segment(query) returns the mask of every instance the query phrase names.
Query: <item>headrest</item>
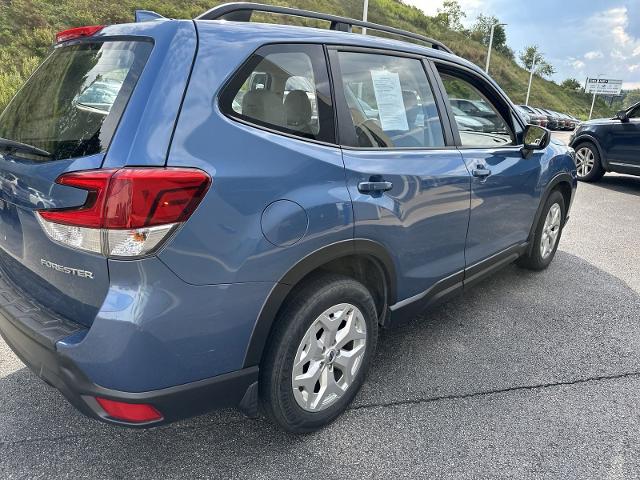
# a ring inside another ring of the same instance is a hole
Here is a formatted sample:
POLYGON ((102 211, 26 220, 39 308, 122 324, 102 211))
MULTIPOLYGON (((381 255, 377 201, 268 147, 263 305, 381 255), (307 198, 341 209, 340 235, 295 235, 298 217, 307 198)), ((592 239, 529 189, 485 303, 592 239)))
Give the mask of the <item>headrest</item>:
POLYGON ((285 126, 285 113, 281 98, 276 93, 263 89, 248 91, 244 96, 242 102, 242 114, 250 118, 269 124, 279 126, 285 126))
POLYGON ((297 130, 303 130, 307 128, 311 122, 312 112, 312 107, 307 92, 300 90, 293 90, 287 94, 284 102, 284 106, 287 124, 288 127, 297 130))

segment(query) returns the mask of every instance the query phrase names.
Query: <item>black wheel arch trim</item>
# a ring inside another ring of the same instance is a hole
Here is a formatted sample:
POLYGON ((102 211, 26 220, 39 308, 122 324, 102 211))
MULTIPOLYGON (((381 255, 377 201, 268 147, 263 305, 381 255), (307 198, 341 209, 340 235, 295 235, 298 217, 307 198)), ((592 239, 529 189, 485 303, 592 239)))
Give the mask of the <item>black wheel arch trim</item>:
POLYGON ((599 141, 596 137, 588 133, 586 133, 578 136, 572 141, 570 147, 574 148, 578 145, 585 142, 593 143, 597 148, 600 159, 601 165, 607 172, 609 169, 609 162, 599 141))
POLYGON ((259 365, 262 358, 263 351, 277 315, 287 296, 302 279, 311 273, 332 261, 349 256, 363 256, 372 258, 378 263, 385 275, 386 285, 387 305, 395 303, 397 299, 395 266, 391 256, 385 247, 381 244, 372 240, 355 238, 336 242, 316 250, 305 257, 288 270, 274 286, 262 307, 253 331, 245 355, 244 368, 259 365))
POLYGON ((569 209, 575 192, 574 179, 570 173, 566 172, 561 172, 554 177, 547 184, 541 197, 528 237, 529 249, 533 248, 533 242, 535 235, 536 228, 545 205, 548 198, 551 193, 556 187, 562 183, 566 183, 569 187, 571 192, 571 199, 568 205, 565 205, 565 224, 568 218, 569 209))

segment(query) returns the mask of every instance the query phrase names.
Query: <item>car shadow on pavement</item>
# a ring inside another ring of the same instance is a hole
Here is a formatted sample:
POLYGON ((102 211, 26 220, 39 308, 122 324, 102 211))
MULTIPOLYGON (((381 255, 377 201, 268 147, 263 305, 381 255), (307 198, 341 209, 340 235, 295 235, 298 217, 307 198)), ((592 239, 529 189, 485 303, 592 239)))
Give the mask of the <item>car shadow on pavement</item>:
POLYGON ((622 193, 634 194, 632 195, 640 196, 640 177, 625 175, 606 175, 600 180, 593 185, 622 193))
MULTIPOLYGON (((387 407, 406 404, 412 408, 460 399, 478 398, 495 393, 567 385, 603 377, 636 374, 640 363, 640 296, 619 279, 561 250, 548 270, 536 273, 509 267, 455 299, 402 326, 382 332, 370 376, 350 411, 325 430, 306 436, 288 436, 263 419, 251 420, 234 411, 221 411, 144 432, 107 425, 83 417, 57 393, 24 368, 0 378, 0 478, 19 477, 163 478, 170 477, 265 478, 290 478, 304 470, 318 471, 332 458, 332 467, 323 473, 353 473, 356 479, 370 465, 383 465, 376 444, 381 437, 392 443, 394 449, 410 449, 415 442, 416 427, 407 413, 387 407), (357 459, 344 452, 354 443, 359 445, 357 459)), ((460 429, 465 420, 438 413, 430 417, 430 430, 460 429)))

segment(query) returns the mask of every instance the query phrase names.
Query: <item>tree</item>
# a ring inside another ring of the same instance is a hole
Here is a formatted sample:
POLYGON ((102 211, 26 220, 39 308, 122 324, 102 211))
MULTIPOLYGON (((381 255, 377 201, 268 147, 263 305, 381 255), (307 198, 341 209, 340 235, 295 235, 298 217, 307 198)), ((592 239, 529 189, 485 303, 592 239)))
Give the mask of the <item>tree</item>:
POLYGON ((576 91, 582 89, 582 85, 579 81, 574 78, 569 78, 564 80, 561 84, 562 88, 567 90, 576 91))
POLYGON ((438 8, 436 17, 435 18, 438 23, 450 29, 459 31, 463 30, 462 19, 467 17, 457 0, 445 0, 443 3, 442 8, 438 8))
POLYGON ((637 103, 640 102, 640 89, 636 89, 636 90, 627 91, 624 99, 624 107, 628 107, 637 103))
POLYGON ((498 25, 501 21, 492 15, 484 15, 480 14, 476 19, 476 21, 471 28, 471 33, 475 39, 484 45, 488 46, 491 35, 491 25, 497 25, 493 32, 493 47, 498 51, 503 47, 507 47, 507 33, 502 25, 498 25))
POLYGON ((536 67, 535 68, 535 73, 541 76, 549 76, 555 73, 554 67, 545 60, 543 55, 537 46, 533 45, 525 48, 526 49, 519 54, 519 59, 526 70, 530 71, 535 60, 536 67))

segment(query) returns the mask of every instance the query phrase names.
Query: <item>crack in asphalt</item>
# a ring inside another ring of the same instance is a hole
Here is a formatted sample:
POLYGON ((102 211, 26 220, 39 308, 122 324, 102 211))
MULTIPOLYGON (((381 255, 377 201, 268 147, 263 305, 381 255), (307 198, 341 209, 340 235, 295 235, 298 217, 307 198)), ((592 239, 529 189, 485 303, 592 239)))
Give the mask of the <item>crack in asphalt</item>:
MULTIPOLYGON (((636 378, 640 377, 640 371, 617 374, 597 376, 559 382, 546 383, 533 385, 526 385, 454 395, 446 395, 440 396, 398 400, 387 402, 381 402, 357 405, 350 408, 348 411, 353 411, 377 408, 386 408, 409 405, 416 405, 451 400, 461 400, 512 392, 523 391, 529 391, 550 388, 576 385, 629 378, 636 378)), ((16 445, 40 442, 47 442, 64 440, 76 438, 90 438, 103 436, 104 432, 100 433, 85 433, 69 434, 52 437, 44 437, 28 438, 10 441, 4 440, 0 440, 0 448, 16 445)), ((175 426, 166 430, 188 430, 196 428, 208 428, 205 426, 200 426, 196 427, 189 425, 175 426)))
POLYGON ((461 394, 398 400, 387 402, 380 402, 357 405, 350 408, 350 410, 360 410, 374 408, 383 408, 436 402, 450 400, 461 400, 479 397, 519 391, 534 390, 565 386, 569 386, 595 382, 613 380, 636 377, 640 377, 639 371, 620 374, 597 376, 565 381, 532 385, 526 385, 490 390, 461 394))

